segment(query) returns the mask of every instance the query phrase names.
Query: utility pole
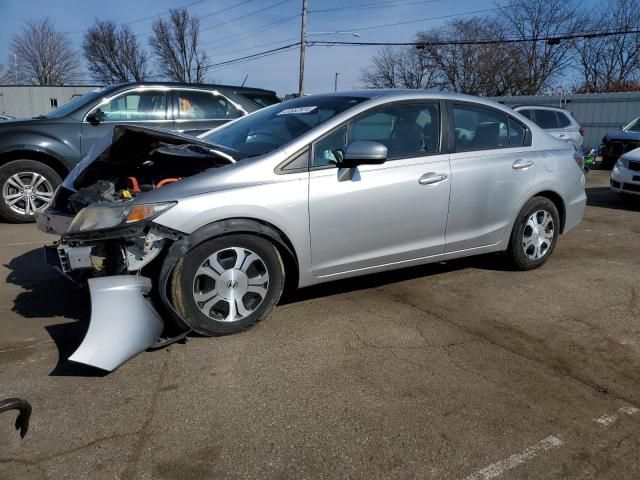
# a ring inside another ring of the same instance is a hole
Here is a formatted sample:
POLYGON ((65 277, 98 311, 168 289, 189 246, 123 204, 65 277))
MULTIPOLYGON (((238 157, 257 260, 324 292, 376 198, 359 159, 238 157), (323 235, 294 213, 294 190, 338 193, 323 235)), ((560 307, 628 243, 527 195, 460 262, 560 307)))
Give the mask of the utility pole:
POLYGON ((302 7, 301 30, 300 48, 299 79, 299 96, 302 96, 304 93, 304 68, 305 58, 306 36, 307 4, 307 0, 302 0, 302 7))
POLYGON ((334 91, 337 92, 338 88, 338 80, 339 72, 337 72, 335 73, 334 86, 334 91))
POLYGON ((17 55, 18 54, 14 53, 14 71, 15 83, 17 86, 18 82, 18 78, 17 63, 17 55))

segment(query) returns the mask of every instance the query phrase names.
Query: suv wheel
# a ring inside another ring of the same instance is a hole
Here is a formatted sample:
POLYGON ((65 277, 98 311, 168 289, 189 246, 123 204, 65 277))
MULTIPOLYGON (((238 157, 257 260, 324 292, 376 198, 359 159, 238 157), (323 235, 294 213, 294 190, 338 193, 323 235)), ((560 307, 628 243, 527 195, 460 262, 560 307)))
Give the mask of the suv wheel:
POLYGON ((533 197, 525 203, 517 218, 512 231, 508 251, 516 268, 523 270, 535 269, 545 263, 555 248, 559 232, 560 225, 558 211, 552 201, 544 197, 533 197))
POLYGON ((172 279, 172 291, 174 303, 187 322, 196 332, 206 335, 226 334, 246 330, 266 317, 277 303, 283 291, 285 275, 283 263, 278 251, 272 243, 259 237, 245 234, 234 234, 213 239, 198 246, 188 253, 183 260, 178 263, 172 279))
POLYGON ((35 211, 47 208, 53 199, 53 194, 62 181, 59 175, 51 168, 37 161, 29 160, 15 160, 0 166, 0 216, 8 221, 16 223, 26 223, 35 221, 35 211))

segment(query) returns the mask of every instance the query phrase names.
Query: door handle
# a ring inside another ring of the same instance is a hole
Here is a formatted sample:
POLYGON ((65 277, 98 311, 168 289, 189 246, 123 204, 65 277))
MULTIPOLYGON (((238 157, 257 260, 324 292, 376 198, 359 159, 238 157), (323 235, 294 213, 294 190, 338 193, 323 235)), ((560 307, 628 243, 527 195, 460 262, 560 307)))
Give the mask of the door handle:
POLYGON ((439 183, 446 180, 449 176, 446 174, 439 174, 435 172, 428 172, 421 176, 418 181, 420 185, 431 185, 439 183))
POLYGON ((512 165, 512 168, 516 170, 521 170, 526 169, 534 165, 534 162, 531 160, 517 159, 519 160, 514 161, 512 165))

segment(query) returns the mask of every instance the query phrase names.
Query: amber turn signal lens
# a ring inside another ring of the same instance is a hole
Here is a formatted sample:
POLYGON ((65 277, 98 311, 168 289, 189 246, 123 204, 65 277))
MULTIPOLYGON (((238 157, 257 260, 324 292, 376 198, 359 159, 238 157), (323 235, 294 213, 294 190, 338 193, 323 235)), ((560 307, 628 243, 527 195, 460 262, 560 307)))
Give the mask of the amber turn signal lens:
POLYGON ((153 216, 156 212, 152 205, 137 205, 130 208, 126 218, 126 223, 131 223, 141 221, 153 216))

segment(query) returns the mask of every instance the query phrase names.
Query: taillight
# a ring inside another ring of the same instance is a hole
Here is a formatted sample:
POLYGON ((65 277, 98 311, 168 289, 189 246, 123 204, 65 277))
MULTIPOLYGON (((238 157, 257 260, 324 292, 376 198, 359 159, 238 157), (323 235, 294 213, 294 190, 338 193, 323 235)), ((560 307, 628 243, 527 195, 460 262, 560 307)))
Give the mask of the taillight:
POLYGON ((579 134, 580 132, 581 136, 584 136, 585 134, 584 128, 582 127, 579 128, 579 134))

